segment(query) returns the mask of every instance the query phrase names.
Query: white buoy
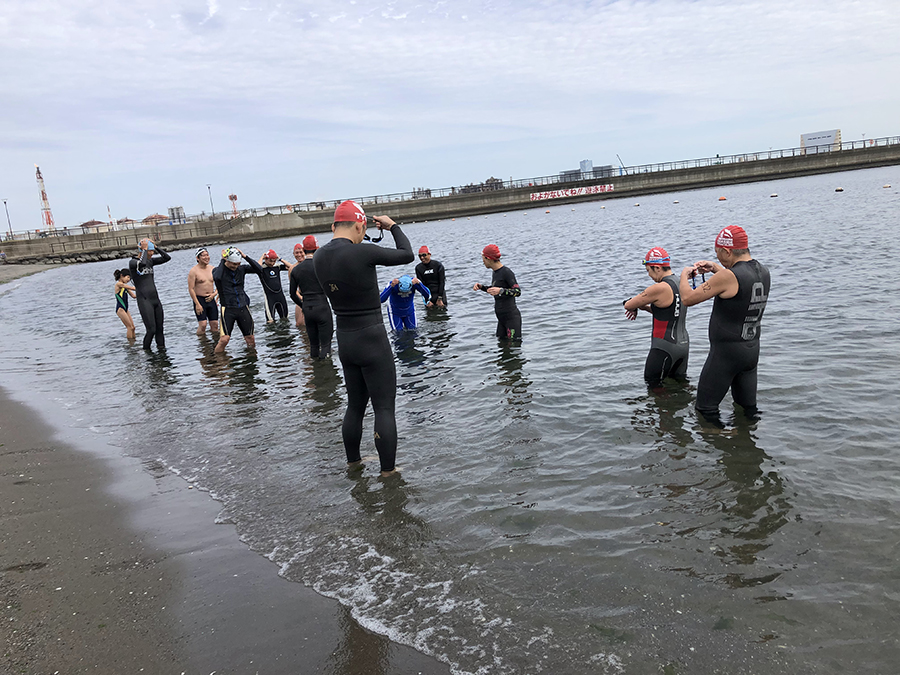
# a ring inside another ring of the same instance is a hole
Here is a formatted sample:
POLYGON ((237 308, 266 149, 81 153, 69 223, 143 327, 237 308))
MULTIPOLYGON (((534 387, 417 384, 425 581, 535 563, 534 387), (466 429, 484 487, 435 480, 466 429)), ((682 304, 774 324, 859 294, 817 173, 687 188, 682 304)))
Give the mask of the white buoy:
POLYGON ((886 184, 882 187, 885 188, 890 188, 892 187, 891 184, 886 184))
POLYGON ((841 187, 837 187, 835 190, 835 192, 842 192, 845 190, 841 187))
POLYGON ((674 199, 673 204, 678 204, 680 203, 679 200, 675 200, 674 199))
POLYGON ((778 196, 778 194, 776 193, 772 193, 771 195, 770 193, 770 198, 777 198, 778 196))
POLYGON ((605 209, 605 205, 600 207, 602 208, 600 209, 605 209))
POLYGON ((640 203, 635 203, 634 205, 635 207, 639 207, 640 205, 640 203))

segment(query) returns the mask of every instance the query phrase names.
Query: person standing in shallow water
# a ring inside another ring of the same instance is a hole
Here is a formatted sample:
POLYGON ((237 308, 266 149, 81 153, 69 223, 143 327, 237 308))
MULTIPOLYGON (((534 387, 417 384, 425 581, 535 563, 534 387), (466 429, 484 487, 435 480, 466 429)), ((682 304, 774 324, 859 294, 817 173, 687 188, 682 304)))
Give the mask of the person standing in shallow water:
POLYGON ((165 341, 163 329, 164 314, 163 309, 155 284, 154 267, 166 263, 172 258, 150 239, 146 238, 140 241, 138 255, 129 262, 129 268, 136 293, 136 298, 140 314, 146 330, 143 340, 143 348, 149 351, 155 338, 157 349, 165 349, 165 341))
POLYGON ((208 324, 212 334, 219 333, 218 315, 219 315, 217 300, 218 295, 212 274, 213 269, 210 265, 210 256, 206 247, 197 250, 195 257, 198 263, 189 270, 188 281, 189 293, 192 299, 195 313, 198 322, 197 335, 204 335, 208 324))
POLYGON ((426 304, 426 307, 446 307, 447 301, 445 287, 445 269, 440 261, 433 260, 429 248, 424 245, 419 248, 418 256, 421 262, 415 267, 415 275, 429 290, 431 297, 426 304))
POLYGON ((300 246, 305 258, 292 267, 289 277, 291 298, 304 315, 304 323, 309 341, 311 359, 324 359, 330 357, 332 339, 334 331, 331 309, 323 289, 317 278, 314 266, 314 255, 318 249, 317 239, 312 235, 307 235, 300 246))
POLYGON ((739 225, 721 229, 715 240, 715 250, 718 263, 702 260, 682 269, 680 280, 680 291, 684 305, 689 307, 714 297, 714 303, 709 323, 710 350, 699 379, 696 407, 707 421, 720 425, 719 405, 730 388, 735 402, 742 407, 748 417, 757 416, 757 370, 760 348, 761 320, 766 306, 770 285, 770 275, 768 269, 751 257, 747 233, 739 225), (696 289, 692 289, 691 280, 696 274, 713 274, 696 289))
POLYGON ((493 271, 491 284, 474 283, 473 290, 482 290, 494 297, 495 305, 495 312, 498 322, 496 333, 496 338, 508 340, 522 340, 522 320, 515 298, 522 294, 514 273, 500 262, 501 254, 498 246, 491 244, 484 248, 482 254, 482 261, 485 267, 493 271))
POLYGON ((136 336, 135 325, 128 307, 128 296, 135 297, 135 289, 128 285, 131 279, 130 269, 114 270, 116 305, 116 313, 126 328, 126 334, 129 341, 134 340, 136 336))
POLYGON ((655 247, 647 253, 643 262, 649 276, 655 283, 623 303, 627 319, 634 321, 638 310, 651 312, 653 317, 651 348, 645 364, 644 378, 649 387, 658 387, 666 377, 684 378, 687 370, 689 350, 689 337, 685 326, 686 310, 682 305, 678 281, 671 269, 670 255, 662 247, 655 247))
POLYGON ((383 322, 376 265, 393 266, 407 264, 415 260, 411 244, 398 225, 388 216, 377 216, 372 220, 380 230, 387 230, 392 234, 396 246, 394 250, 362 243, 366 237, 367 218, 362 208, 353 201, 345 201, 335 210, 332 240, 317 251, 313 259, 316 275, 330 301, 337 320, 337 340, 348 396, 347 408, 342 425, 342 434, 348 465, 355 467, 361 463, 360 448, 364 414, 370 398, 374 409, 375 444, 380 459, 381 475, 385 477, 396 473, 397 432, 395 414, 396 388, 396 371, 394 357, 383 322))

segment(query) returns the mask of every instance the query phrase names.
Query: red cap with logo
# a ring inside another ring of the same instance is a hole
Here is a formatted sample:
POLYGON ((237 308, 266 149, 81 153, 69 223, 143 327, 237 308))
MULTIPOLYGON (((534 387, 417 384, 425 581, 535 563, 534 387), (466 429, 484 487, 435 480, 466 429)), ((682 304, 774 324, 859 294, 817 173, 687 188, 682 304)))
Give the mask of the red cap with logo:
POLYGON ((366 222, 366 216, 364 211, 355 201, 348 200, 341 203, 335 210, 333 222, 366 222))
POLYGON ((748 237, 744 229, 739 226, 730 226, 722 229, 716 237, 715 246, 719 248, 732 249, 747 249, 749 246, 748 237))
POLYGON ((418 252, 418 254, 422 255, 426 254, 430 254, 430 251, 426 245, 422 245, 424 246, 421 246, 418 252))
POLYGON ((312 235, 308 235, 303 239, 302 245, 303 251, 314 251, 318 249, 317 239, 312 235))
POLYGON ((303 244, 301 243, 296 243, 293 249, 294 253, 295 253, 298 251, 303 250, 303 244))
POLYGON ((265 257, 267 259, 273 260, 277 260, 278 258, 278 254, 273 250, 271 249, 266 252, 265 257))
POLYGON ((501 257, 500 249, 497 245, 491 244, 485 247, 482 252, 483 256, 491 260, 498 261, 501 257))
POLYGON ((666 250, 661 247, 656 247, 648 251, 643 262, 644 265, 656 265, 666 267, 671 265, 671 259, 666 250))

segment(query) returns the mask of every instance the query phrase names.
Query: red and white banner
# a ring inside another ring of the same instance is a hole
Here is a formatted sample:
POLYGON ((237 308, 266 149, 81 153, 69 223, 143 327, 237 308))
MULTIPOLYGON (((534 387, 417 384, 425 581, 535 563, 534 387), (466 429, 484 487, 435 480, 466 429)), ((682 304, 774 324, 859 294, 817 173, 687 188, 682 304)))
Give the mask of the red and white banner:
POLYGON ((556 190, 535 193, 531 193, 530 198, 531 201, 536 201, 570 197, 611 192, 615 189, 612 183, 603 185, 556 190))

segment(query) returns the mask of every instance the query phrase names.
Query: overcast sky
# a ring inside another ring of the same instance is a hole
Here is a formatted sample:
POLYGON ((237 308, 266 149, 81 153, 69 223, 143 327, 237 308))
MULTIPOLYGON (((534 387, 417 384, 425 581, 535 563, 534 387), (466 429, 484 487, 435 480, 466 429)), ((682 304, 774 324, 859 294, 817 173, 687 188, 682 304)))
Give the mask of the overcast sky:
POLYGON ((277 1, 263 0, 4 0, 0 5, 0 199, 6 198, 15 231, 42 227, 33 164, 40 164, 58 228, 108 216, 138 218, 179 205, 191 214, 209 210, 208 183, 217 211, 228 207, 227 195, 235 191, 243 208, 459 185, 486 179, 548 175, 577 167, 580 160, 631 165, 798 146, 800 133, 840 128, 844 140, 900 135, 900 11, 897 0, 656 0, 511 0, 424 2, 351 0, 277 1))

